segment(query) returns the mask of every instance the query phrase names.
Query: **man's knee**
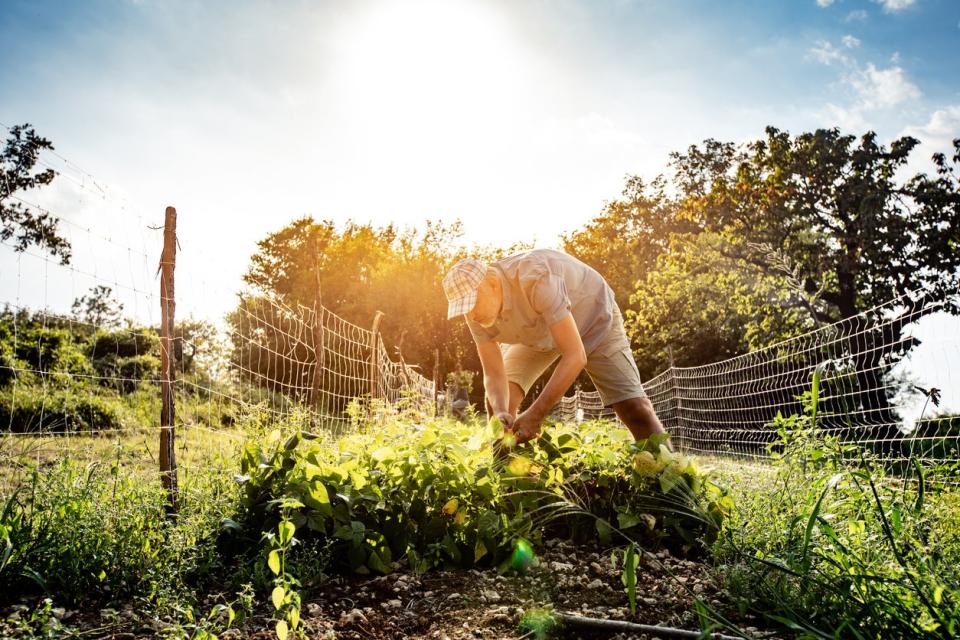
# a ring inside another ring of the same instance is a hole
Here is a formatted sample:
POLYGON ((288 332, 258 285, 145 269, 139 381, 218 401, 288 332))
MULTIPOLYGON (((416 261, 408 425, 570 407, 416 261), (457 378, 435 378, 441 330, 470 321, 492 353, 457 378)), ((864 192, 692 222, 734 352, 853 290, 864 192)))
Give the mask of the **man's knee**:
POLYGON ((641 397, 631 398, 620 402, 613 405, 613 407, 618 414, 622 416, 625 414, 630 417, 636 419, 641 419, 652 414, 654 410, 652 403, 646 395, 641 397))

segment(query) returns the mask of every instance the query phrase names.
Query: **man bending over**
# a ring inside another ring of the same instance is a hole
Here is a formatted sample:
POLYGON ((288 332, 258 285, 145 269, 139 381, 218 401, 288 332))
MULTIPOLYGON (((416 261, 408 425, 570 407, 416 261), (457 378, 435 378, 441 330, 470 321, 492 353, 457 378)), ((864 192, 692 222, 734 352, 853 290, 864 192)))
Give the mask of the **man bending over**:
POLYGON ((464 315, 482 363, 487 412, 516 435, 518 444, 538 437, 544 418, 585 368, 599 393, 604 406, 611 407, 637 440, 665 432, 644 392, 613 291, 597 271, 569 255, 555 250, 537 249, 510 256, 488 265, 471 258, 455 263, 442 282, 448 302, 448 319, 464 315), (559 358, 559 362, 541 393, 525 411, 517 415, 518 408, 534 381, 559 358))

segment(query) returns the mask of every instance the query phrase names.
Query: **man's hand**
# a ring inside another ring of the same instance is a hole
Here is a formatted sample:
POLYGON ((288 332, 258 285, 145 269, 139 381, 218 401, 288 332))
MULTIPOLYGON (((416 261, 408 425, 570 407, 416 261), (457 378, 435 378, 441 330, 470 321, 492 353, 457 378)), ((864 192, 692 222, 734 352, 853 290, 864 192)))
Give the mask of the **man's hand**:
POLYGON ((516 418, 510 413, 505 411, 496 413, 494 417, 500 422, 504 430, 511 430, 516 418))
POLYGON ((528 410, 519 415, 513 423, 511 429, 516 436, 518 445, 539 437, 543 418, 533 413, 528 410))

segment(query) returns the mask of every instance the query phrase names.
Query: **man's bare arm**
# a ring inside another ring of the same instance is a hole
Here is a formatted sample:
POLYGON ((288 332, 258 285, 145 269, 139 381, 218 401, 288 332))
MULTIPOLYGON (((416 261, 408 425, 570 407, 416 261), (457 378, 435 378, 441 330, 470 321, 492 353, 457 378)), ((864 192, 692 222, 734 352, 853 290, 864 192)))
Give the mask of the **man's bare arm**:
POLYGON ((543 420, 552 408, 562 397, 586 365, 587 359, 581 337, 572 315, 568 315, 550 327, 551 334, 561 356, 558 364, 539 396, 524 413, 538 422, 543 420))
POLYGON ((494 417, 509 413, 509 389, 502 354, 498 344, 494 342, 485 342, 476 344, 483 371, 485 395, 491 407, 494 417))

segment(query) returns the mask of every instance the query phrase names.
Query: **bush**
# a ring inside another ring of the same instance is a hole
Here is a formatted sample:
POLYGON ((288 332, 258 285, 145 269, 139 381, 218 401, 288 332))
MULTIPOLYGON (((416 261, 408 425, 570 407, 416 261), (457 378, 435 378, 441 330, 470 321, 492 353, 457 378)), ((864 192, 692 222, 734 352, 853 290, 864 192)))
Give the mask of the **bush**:
POLYGON ((0 390, 0 429, 17 433, 44 432, 60 433, 64 432, 114 430, 123 427, 122 413, 119 400, 92 394, 88 392, 59 389, 45 389, 36 386, 18 385, 0 390))
POLYGON ((613 543, 615 530, 627 534, 619 542, 644 537, 651 541, 671 540, 691 551, 698 541, 716 532, 730 500, 687 459, 661 450, 656 442, 633 444, 611 438, 610 424, 580 425, 575 429, 559 426, 550 427, 537 444, 522 445, 501 461, 490 455, 495 433, 481 426, 434 419, 417 425, 397 420, 371 432, 344 437, 333 446, 301 431, 284 438, 278 429, 261 441, 247 443, 242 458, 242 508, 236 519, 245 528, 246 540, 234 542, 242 549, 275 529, 283 516, 279 504, 293 505, 286 514, 301 540, 328 540, 341 570, 389 573, 391 560, 405 554, 416 571, 447 565, 468 567, 478 563, 500 565, 509 559, 515 538, 524 537, 536 543, 546 531, 562 535, 599 535, 604 542, 613 543), (656 450, 657 469, 637 471, 633 461, 645 444, 656 450), (541 517, 546 513, 563 511, 565 516, 541 517))
POLYGON ((25 363, 25 367, 38 372, 71 375, 88 375, 94 373, 90 363, 84 352, 83 347, 75 342, 73 335, 68 328, 48 328, 41 325, 30 324, 20 329, 14 349, 15 357, 25 363))
POLYGON ((11 346, 0 340, 0 388, 3 388, 16 378, 18 366, 11 346))
POLYGON ((153 380, 159 375, 160 365, 160 359, 152 355, 145 354, 131 357, 119 357, 109 356, 94 361, 94 366, 98 374, 103 377, 100 381, 101 385, 114 388, 123 393, 130 393, 139 387, 142 382, 153 380))
POLYGON ((90 357, 95 360, 105 358, 132 358, 145 355, 157 355, 159 348, 159 338, 151 329, 135 328, 110 331, 98 331, 94 337, 90 353, 90 357))
POLYGON ((0 503, 0 546, 10 553, 0 565, 0 605, 24 594, 44 592, 55 595, 58 602, 75 603, 114 601, 140 595, 160 609, 192 601, 192 587, 202 586, 203 580, 219 567, 213 542, 224 507, 221 482, 199 483, 196 479, 182 490, 189 490, 194 499, 183 501, 177 520, 165 517, 165 495, 157 482, 147 482, 115 465, 80 465, 65 457, 48 468, 33 470, 32 481, 0 503))
POLYGON ((931 491, 925 484, 925 471, 918 463, 914 466, 915 480, 908 482, 888 476, 880 459, 819 430, 816 417, 817 402, 815 393, 807 396, 804 415, 778 416, 773 424, 781 439, 772 447, 776 476, 768 491, 754 490, 742 497, 715 549, 727 581, 727 589, 745 611, 749 609, 808 637, 904 638, 909 637, 955 637, 960 630, 960 547, 957 496, 945 491, 931 491))

